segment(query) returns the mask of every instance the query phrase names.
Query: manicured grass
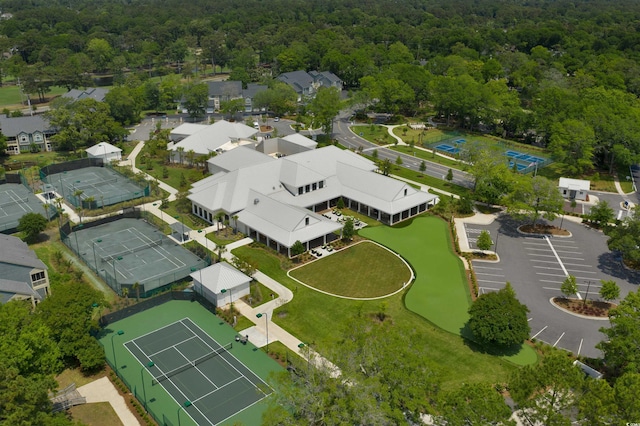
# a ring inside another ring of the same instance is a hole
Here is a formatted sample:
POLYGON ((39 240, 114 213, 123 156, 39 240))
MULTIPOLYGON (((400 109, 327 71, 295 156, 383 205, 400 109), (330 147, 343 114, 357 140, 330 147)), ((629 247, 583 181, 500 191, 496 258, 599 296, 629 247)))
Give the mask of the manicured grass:
MULTIPOLYGON (((331 297, 300 285, 286 275, 285 271, 281 266, 288 267, 291 263, 263 249, 249 246, 244 246, 232 251, 236 256, 256 262, 261 271, 285 285, 293 291, 294 297, 292 301, 274 311, 273 320, 295 336, 311 345, 323 354, 330 354, 334 346, 341 344, 342 334, 341 330, 346 329, 356 315, 371 316, 384 308, 389 322, 396 333, 407 336, 418 334, 424 342, 424 356, 440 367, 440 373, 443 379, 442 386, 445 390, 457 388, 462 383, 488 382, 493 383, 506 382, 510 373, 515 367, 509 362, 474 349, 472 344, 467 343, 459 336, 444 331, 423 318, 406 309, 403 301, 404 292, 379 301, 358 301, 331 297)), ((332 360, 339 364, 339 360, 332 360)))
MULTIPOLYGON (((405 298, 405 303, 408 309, 420 315, 447 331, 469 338, 474 338, 464 330, 469 318, 468 311, 471 301, 465 270, 461 259, 454 253, 447 223, 441 219, 433 216, 422 216, 406 222, 395 228, 381 227, 361 230, 360 234, 386 245, 406 258, 415 270, 416 278, 405 298)), ((531 348, 523 345, 521 351, 510 361, 528 364, 536 361, 537 357, 531 348)))
MULTIPOLYGON (((0 109, 4 108, 15 109, 22 109, 27 108, 26 99, 24 94, 21 95, 20 88, 14 85, 7 85, 0 87, 0 109)), ((47 101, 50 101, 53 97, 58 96, 67 92, 67 88, 56 86, 52 86, 50 91, 46 95, 47 101)), ((43 106, 43 104, 33 104, 36 106, 43 106)), ((32 96, 32 105, 35 99, 32 96)), ((37 101, 37 96, 35 98, 37 101)))
POLYGON ((415 148, 412 149, 410 146, 399 146, 390 147, 392 150, 406 154, 415 156, 417 158, 428 161, 433 162, 455 169, 462 170, 462 164, 458 161, 437 155, 434 156, 431 151, 426 151, 425 149, 415 148))
POLYGON ((212 232, 208 233, 206 237, 217 245, 225 245, 242 239, 246 236, 239 232, 234 233, 230 226, 227 228, 212 232))
POLYGON ((70 409, 70 412, 73 419, 87 425, 96 426, 116 426, 124 424, 120 420, 113 408, 109 402, 99 402, 97 403, 92 403, 76 406, 70 409))
POLYGON ((351 130, 356 134, 372 143, 383 146, 386 145, 392 145, 398 141, 389 134, 387 128, 379 125, 372 124, 370 125, 361 125, 351 126, 351 130))
POLYGON ((370 242, 362 242, 320 259, 291 271, 290 275, 310 286, 329 293, 348 297, 365 298, 371 298, 383 296, 393 293, 408 283, 411 278, 411 272, 407 265, 399 259, 397 255, 378 245, 370 242))
POLYGON ((350 216, 357 220, 367 224, 368 227, 377 226, 383 225, 382 223, 370 217, 352 210, 347 208, 341 209, 342 216, 350 216))
POLYGON ((243 300, 253 308, 254 308, 274 299, 279 297, 279 295, 261 283, 256 281, 253 281, 250 286, 250 294, 242 297, 243 300))
MULTIPOLYGON (((617 192, 614 181, 614 175, 601 171, 599 172, 592 172, 575 177, 577 179, 589 180, 591 184, 591 191, 613 192, 617 192)), ((554 163, 538 170, 538 174, 552 180, 556 181, 561 177, 569 177, 561 171, 558 163, 554 163)), ((629 193, 633 191, 633 186, 631 181, 627 181, 626 176, 629 176, 629 170, 625 168, 622 168, 613 172, 617 174, 622 189, 625 193, 629 193)))
POLYGON ((404 256, 410 263, 416 272, 416 278, 405 299, 408 309, 423 316, 444 330, 458 334, 468 320, 467 310, 471 301, 462 261, 455 255, 451 246, 448 226, 444 221, 436 217, 418 217, 409 225, 396 228, 381 227, 361 230, 360 235, 378 241, 404 256))
POLYGON ((107 375, 105 371, 101 371, 96 374, 88 376, 83 374, 78 368, 73 369, 67 368, 55 378, 59 385, 58 389, 63 389, 75 382, 77 388, 94 381, 107 375))
POLYGON ((188 167, 185 165, 163 164, 161 161, 153 159, 146 159, 144 163, 140 163, 140 156, 137 157, 136 165, 139 169, 147 173, 157 179, 181 191, 187 191, 191 184, 209 176, 208 172, 192 167, 188 167), (167 177, 164 177, 164 172, 165 167, 167 171, 167 177), (185 185, 180 185, 183 183, 182 176, 184 176, 185 185))

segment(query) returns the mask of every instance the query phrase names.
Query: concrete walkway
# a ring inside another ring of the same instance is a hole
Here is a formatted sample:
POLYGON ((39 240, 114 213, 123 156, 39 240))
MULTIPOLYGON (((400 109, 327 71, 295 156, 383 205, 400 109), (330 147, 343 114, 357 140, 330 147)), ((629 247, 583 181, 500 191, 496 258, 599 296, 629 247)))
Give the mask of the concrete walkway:
POLYGON ((140 426, 140 424, 127 405, 123 397, 118 392, 110 380, 105 376, 86 385, 76 388, 80 395, 86 398, 87 403, 106 402, 110 403, 120 420, 123 426, 140 426))

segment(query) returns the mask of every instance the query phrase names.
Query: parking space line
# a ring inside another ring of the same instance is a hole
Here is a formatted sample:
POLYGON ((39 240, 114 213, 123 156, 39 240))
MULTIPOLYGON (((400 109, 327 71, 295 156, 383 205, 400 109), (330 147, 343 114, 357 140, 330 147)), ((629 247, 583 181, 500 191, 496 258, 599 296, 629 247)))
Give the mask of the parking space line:
POLYGON ((546 244, 542 242, 525 242, 527 241, 523 242, 523 245, 542 245, 546 246, 546 244))
POLYGON ((484 289, 498 291, 501 289, 491 287, 481 286, 480 289, 484 289))
POLYGON ((504 270, 501 268, 491 267, 483 266, 477 265, 479 266, 474 265, 474 269, 482 269, 499 270, 504 270))
POLYGON ((544 273, 536 272, 537 275, 553 276, 562 277, 567 277, 568 274, 562 275, 558 274, 544 273))
POLYGON ((547 283, 559 284, 563 283, 561 281, 549 280, 539 280, 540 282, 547 283))
POLYGON ((556 250, 557 253, 561 253, 576 254, 584 254, 581 252, 570 251, 562 250, 556 250))
POLYGON ((554 344, 553 347, 556 347, 559 342, 565 334, 565 332, 562 333, 562 334, 554 344))
POLYGON ((528 318, 527 321, 529 322, 533 320, 533 318, 528 318))
POLYGON ((548 326, 543 327, 538 333, 537 332, 534 336, 530 337, 533 339, 535 338, 545 330, 548 326))
POLYGON ((546 257, 548 257, 554 258, 556 257, 552 255, 540 254, 532 253, 527 255, 531 256, 546 257))
POLYGON ((581 264, 569 263, 565 262, 564 264, 566 265, 573 266, 578 266, 582 267, 591 268, 594 266, 592 265, 581 264))
POLYGON ((562 270, 561 268, 557 268, 546 266, 538 266, 534 265, 533 268, 539 268, 549 270, 562 270))
POLYGON ((504 274, 495 274, 479 272, 476 272, 476 275, 482 275, 491 276, 500 277, 504 277, 504 274))
POLYGON ((541 287, 546 290, 561 291, 560 288, 546 287, 541 287))
POLYGON ((577 352, 577 356, 581 355, 580 354, 583 342, 584 339, 581 339, 579 347, 577 352))
POLYGON ((504 281, 499 281, 485 280, 477 279, 478 282, 485 282, 490 283, 503 284, 506 282, 504 281))
POLYGON ((533 248, 525 247, 525 250, 530 250, 541 251, 545 251, 545 252, 549 251, 549 249, 545 247, 546 248, 533 248))
POLYGON ((598 272, 594 271, 586 271, 575 269, 573 269, 567 268, 567 271, 574 271, 580 273, 592 274, 596 274, 598 272))

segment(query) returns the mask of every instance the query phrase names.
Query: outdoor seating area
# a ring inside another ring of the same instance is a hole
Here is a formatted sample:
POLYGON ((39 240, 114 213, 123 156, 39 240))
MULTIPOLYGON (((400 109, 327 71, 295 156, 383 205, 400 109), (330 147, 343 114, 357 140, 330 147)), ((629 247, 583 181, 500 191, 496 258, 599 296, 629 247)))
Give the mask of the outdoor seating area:
POLYGON ((366 223, 352 216, 348 216, 343 214, 339 209, 334 209, 321 214, 331 220, 341 223, 345 223, 350 218, 353 222, 355 230, 359 230, 367 226, 366 223))

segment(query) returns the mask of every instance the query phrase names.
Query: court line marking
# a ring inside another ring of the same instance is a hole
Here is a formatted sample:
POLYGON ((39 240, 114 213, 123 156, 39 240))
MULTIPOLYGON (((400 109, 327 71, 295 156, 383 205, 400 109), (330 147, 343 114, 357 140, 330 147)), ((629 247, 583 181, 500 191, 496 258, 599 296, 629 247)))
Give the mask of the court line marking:
MULTIPOLYGON (((176 349, 184 358, 184 355, 178 350, 176 346, 186 342, 194 338, 196 336, 192 336, 190 337, 170 346, 168 346, 161 350, 154 353, 148 355, 149 357, 157 355, 170 349, 176 349)), ((146 350, 145 353, 146 355, 146 350)))
MULTIPOLYGON (((219 388, 214 382, 210 380, 208 376, 202 372, 199 368, 176 347, 178 345, 174 345, 175 350, 188 362, 191 367, 197 370, 199 374, 203 376, 206 380, 214 386, 215 390, 219 389, 219 388)), ((194 333, 193 337, 197 337, 194 333)), ((186 365, 188 364, 183 364, 186 365)))

